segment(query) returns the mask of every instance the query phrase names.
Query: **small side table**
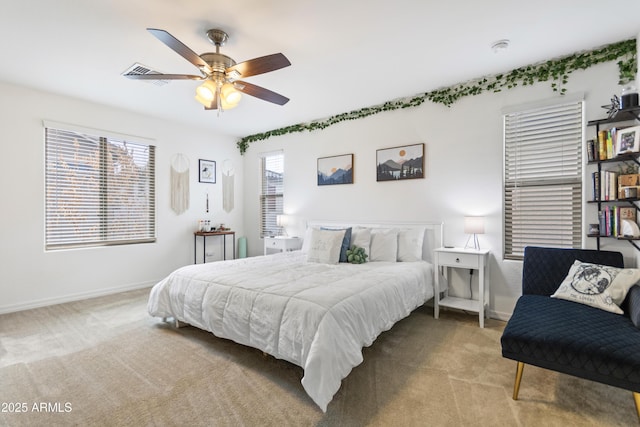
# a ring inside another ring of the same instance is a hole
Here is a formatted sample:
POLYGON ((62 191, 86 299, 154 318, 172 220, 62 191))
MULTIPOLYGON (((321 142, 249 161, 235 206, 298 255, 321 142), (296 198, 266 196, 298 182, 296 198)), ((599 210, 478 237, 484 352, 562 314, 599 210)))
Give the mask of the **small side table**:
POLYGON ((194 264, 198 263, 196 259, 197 249, 197 239, 200 235, 203 239, 203 263, 207 262, 206 261, 206 238, 213 236, 218 236, 222 237, 223 241, 223 260, 226 260, 226 244, 227 236, 232 236, 233 244, 233 259, 235 259, 235 231, 214 231, 208 232, 198 231, 194 233, 194 264))
POLYGON ((302 240, 297 237, 275 236, 277 237, 264 237, 264 255, 267 255, 269 249, 277 250, 281 252, 291 251, 300 249, 302 245, 302 240))
POLYGON ((478 313, 480 327, 484 329, 485 309, 490 296, 490 287, 486 278, 488 271, 487 267, 490 250, 479 250, 456 248, 439 248, 434 251, 435 256, 434 307, 434 316, 437 320, 439 316, 439 307, 448 307, 478 313), (479 274, 479 295, 477 299, 454 297, 448 295, 449 268, 458 268, 474 270, 478 270, 479 274), (447 282, 446 286, 440 282, 440 268, 447 282), (440 297, 440 292, 444 293, 442 299, 440 297))

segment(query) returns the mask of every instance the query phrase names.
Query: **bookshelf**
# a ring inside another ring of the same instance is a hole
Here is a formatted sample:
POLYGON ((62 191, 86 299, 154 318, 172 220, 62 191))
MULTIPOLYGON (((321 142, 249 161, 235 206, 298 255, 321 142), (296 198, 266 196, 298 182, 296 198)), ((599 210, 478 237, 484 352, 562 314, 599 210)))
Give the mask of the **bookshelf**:
POLYGON ((616 127, 625 122, 634 122, 635 126, 640 119, 640 106, 620 110, 612 117, 605 119, 589 121, 587 125, 595 128, 595 138, 587 142, 588 165, 595 165, 595 170, 591 174, 591 188, 588 203, 597 204, 599 229, 596 234, 590 230, 587 236, 597 239, 597 249, 600 250, 600 239, 605 238, 613 238, 627 241, 640 251, 640 237, 632 237, 624 232, 622 219, 628 219, 637 224, 640 208, 637 203, 640 199, 640 176, 638 172, 625 174, 621 167, 616 171, 609 167, 615 165, 620 166, 625 163, 630 162, 640 167, 640 152, 633 152, 615 155, 615 144, 616 132, 629 126, 616 127))

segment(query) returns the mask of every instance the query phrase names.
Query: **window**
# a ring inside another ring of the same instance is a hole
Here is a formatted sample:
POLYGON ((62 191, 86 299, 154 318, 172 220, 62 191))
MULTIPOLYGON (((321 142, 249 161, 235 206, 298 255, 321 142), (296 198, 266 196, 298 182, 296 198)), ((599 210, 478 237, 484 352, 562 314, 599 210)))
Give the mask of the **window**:
POLYGON ((582 184, 582 155, 583 102, 579 100, 529 109, 505 114, 504 119, 505 168, 504 173, 504 252, 505 259, 523 259, 525 246, 571 247, 581 248, 582 184))
POLYGON ((282 152, 276 152, 263 155, 260 160, 261 182, 260 205, 260 235, 261 237, 278 235, 280 228, 277 224, 277 215, 282 214, 283 210, 284 176, 284 156, 282 152))
POLYGON ((46 203, 45 245, 48 250, 67 248, 155 242, 155 146, 125 139, 99 135, 104 132, 81 129, 68 129, 72 126, 45 123, 45 185, 46 203))

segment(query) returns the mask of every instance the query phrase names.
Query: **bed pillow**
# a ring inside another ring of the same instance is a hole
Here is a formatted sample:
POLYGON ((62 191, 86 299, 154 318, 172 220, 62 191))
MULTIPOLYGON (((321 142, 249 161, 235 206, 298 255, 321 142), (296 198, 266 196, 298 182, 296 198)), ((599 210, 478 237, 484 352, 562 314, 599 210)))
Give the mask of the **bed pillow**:
POLYGON ((371 233, 370 251, 369 260, 372 262, 378 261, 397 262, 398 237, 398 232, 394 229, 373 229, 371 233))
POLYGON ((337 264, 339 260, 342 243, 346 230, 328 230, 312 229, 311 234, 309 249, 307 253, 307 261, 310 262, 330 264, 337 264))
POLYGON ((347 251, 351 245, 352 231, 352 227, 346 228, 337 229, 325 227, 321 227, 322 230, 337 231, 345 231, 341 247, 339 262, 348 262, 347 257, 347 251))
POLYGON ((360 247, 364 249, 365 253, 369 258, 370 254, 371 229, 361 227, 357 227, 352 230, 351 246, 355 246, 360 247))
POLYGON ((361 264, 367 262, 367 255, 362 247, 356 246, 352 246, 347 252, 348 262, 354 264, 361 264))
POLYGON ((301 250, 302 253, 308 253, 311 242, 311 238, 312 232, 314 228, 310 227, 309 227, 305 230, 305 234, 301 250))
POLYGON ((413 262, 422 260, 423 243, 425 230, 424 228, 417 228, 411 229, 400 230, 398 233, 398 247, 397 260, 401 262, 413 262))
POLYGON ((640 285, 635 285, 630 289, 628 299, 629 315, 633 324, 638 328, 640 328, 640 285))
POLYGON ((620 307, 630 289, 640 278, 640 269, 626 269, 575 261, 564 280, 556 291, 551 297, 577 302, 618 314, 624 314, 620 307))

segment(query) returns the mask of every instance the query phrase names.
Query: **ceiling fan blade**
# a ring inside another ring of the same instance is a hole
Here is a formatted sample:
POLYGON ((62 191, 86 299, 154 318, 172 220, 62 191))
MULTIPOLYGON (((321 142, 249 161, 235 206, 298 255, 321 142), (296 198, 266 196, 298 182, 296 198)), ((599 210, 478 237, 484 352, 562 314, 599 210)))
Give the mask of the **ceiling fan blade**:
POLYGON ((131 79, 148 80, 202 80, 205 78, 197 75, 175 74, 125 74, 124 76, 131 79))
POLYGON ((280 105, 286 104, 289 100, 289 98, 262 87, 249 83, 242 81, 234 81, 234 87, 238 90, 248 95, 253 96, 266 101, 280 105))
POLYGON ((209 65, 192 50, 166 31, 159 29, 147 28, 148 31, 166 45, 202 71, 208 74, 212 73, 213 71, 209 65))
POLYGON ((226 72, 237 71, 243 78, 251 76, 265 73, 280 69, 291 65, 290 61, 281 53, 273 54, 248 60, 227 68, 226 72))

